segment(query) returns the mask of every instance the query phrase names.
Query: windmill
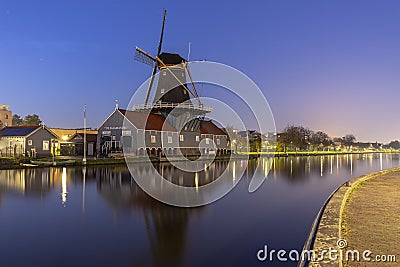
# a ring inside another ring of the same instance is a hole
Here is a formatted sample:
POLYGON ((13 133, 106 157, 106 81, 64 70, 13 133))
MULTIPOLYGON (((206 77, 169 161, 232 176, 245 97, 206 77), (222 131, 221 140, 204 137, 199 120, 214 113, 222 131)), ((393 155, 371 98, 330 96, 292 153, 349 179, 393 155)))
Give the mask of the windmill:
POLYGON ((162 47, 166 16, 166 11, 164 8, 161 33, 156 56, 154 57, 137 46, 134 59, 153 67, 153 69, 144 105, 138 105, 133 107, 134 110, 141 111, 145 111, 159 114, 168 119, 171 124, 177 129, 181 129, 184 123, 190 119, 201 116, 203 117, 213 109, 203 106, 200 100, 190 72, 188 62, 178 54, 162 52, 162 47), (157 85, 155 91, 153 89, 157 77, 157 85), (153 100, 150 100, 153 92, 154 95, 153 100), (187 82, 186 77, 191 81, 187 82), (167 116, 171 113, 174 116, 167 116), (194 100, 195 104, 191 101, 194 100))

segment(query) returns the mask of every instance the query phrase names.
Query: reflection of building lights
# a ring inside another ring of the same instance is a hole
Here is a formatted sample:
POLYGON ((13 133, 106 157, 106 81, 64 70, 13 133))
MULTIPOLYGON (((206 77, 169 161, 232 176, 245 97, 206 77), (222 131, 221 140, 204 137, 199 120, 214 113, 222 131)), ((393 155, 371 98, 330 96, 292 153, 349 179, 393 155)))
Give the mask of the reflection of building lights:
POLYGON ((350 164, 351 164, 350 168, 351 172, 351 176, 353 173, 353 154, 351 154, 350 159, 350 164))
POLYGON ((199 176, 197 171, 195 174, 195 183, 196 191, 198 191, 199 181, 199 176))
POLYGON ((64 167, 62 171, 62 185, 61 183, 62 189, 62 195, 61 193, 62 199, 62 203, 64 206, 67 201, 67 177, 66 168, 64 167))
POLYGON ((323 174, 323 160, 324 160, 322 156, 320 158, 321 165, 320 163, 320 175, 322 178, 323 174))
POLYGON ((267 178, 269 171, 270 164, 271 164, 269 159, 264 159, 264 172, 265 178, 267 178))
POLYGON ((235 182, 236 178, 236 163, 237 162, 233 161, 233 182, 235 182))
POLYGON ((293 163, 291 158, 290 163, 290 174, 292 177, 293 171, 293 163))
POLYGON ((337 174, 339 171, 339 157, 340 156, 336 155, 336 160, 337 170, 337 174))

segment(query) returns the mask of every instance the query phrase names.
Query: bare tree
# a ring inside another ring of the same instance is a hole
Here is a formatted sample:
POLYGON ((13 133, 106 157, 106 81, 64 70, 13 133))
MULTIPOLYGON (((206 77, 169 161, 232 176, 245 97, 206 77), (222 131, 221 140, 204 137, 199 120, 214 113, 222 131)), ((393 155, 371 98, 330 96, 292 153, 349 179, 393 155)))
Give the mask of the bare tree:
POLYGON ((343 145, 345 145, 349 150, 350 148, 354 143, 356 141, 356 137, 352 134, 346 134, 342 139, 343 145))

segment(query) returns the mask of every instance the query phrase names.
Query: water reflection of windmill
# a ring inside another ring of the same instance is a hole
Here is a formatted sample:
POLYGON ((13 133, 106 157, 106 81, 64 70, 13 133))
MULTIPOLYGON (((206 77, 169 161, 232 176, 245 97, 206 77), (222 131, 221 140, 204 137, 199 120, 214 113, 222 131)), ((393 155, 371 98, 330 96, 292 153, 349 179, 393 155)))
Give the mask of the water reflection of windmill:
POLYGON ((213 109, 203 106, 200 100, 189 69, 189 62, 177 54, 165 52, 161 52, 162 48, 163 39, 166 16, 166 9, 164 13, 160 39, 156 56, 154 57, 138 47, 136 47, 135 59, 153 67, 153 70, 145 100, 144 105, 138 105, 133 107, 134 110, 143 111, 159 114, 166 118, 170 124, 177 129, 181 129, 190 119, 193 125, 189 125, 189 127, 199 128, 200 121, 192 119, 198 117, 203 117, 213 109), (189 82, 186 81, 188 76, 189 82), (169 114, 173 115, 168 117, 169 114))

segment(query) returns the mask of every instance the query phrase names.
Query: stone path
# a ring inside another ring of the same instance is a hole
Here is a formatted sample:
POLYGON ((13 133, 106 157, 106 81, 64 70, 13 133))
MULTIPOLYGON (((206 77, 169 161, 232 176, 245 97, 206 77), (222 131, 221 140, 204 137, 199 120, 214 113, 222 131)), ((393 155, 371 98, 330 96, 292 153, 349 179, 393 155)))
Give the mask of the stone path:
POLYGON ((357 249, 360 253, 361 261, 343 261, 343 266, 357 267, 358 266, 392 266, 400 266, 400 172, 387 173, 362 182, 353 189, 346 202, 342 215, 342 220, 341 235, 346 241, 348 246, 343 251, 357 249), (362 260, 362 251, 367 250, 372 251, 370 262, 362 260), (379 254, 382 261, 386 256, 386 262, 377 262, 374 257, 379 254), (395 255, 396 261, 387 262, 389 255, 395 255))

